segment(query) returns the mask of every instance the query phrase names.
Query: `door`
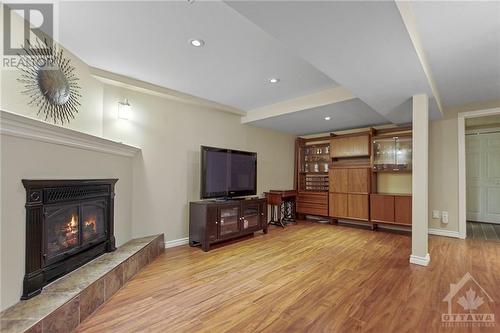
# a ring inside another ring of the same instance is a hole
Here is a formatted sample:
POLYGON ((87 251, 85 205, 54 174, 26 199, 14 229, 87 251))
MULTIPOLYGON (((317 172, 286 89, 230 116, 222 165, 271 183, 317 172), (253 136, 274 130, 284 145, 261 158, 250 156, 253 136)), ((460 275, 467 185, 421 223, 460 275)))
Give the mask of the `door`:
POLYGON ((392 195, 375 194, 371 194, 370 199, 371 205, 370 214, 370 218, 372 221, 385 222, 389 222, 393 223, 395 220, 395 197, 392 195))
POLYGON ((467 220, 494 223, 500 223, 500 133, 484 133, 486 134, 470 135, 466 135, 466 152, 467 216, 467 220))
POLYGON ((257 202, 243 202, 242 207, 241 226, 241 230, 243 231, 259 229, 261 226, 261 205, 257 202))
POLYGON ((240 233, 240 205, 239 203, 236 205, 232 205, 222 206, 218 208, 219 213, 218 234, 220 239, 234 236, 236 234, 240 233))
POLYGON ((398 223, 402 224, 411 225, 412 223, 412 196, 396 196, 395 199, 395 222, 398 223))
POLYGON ((329 216, 332 217, 348 217, 348 201, 347 194, 334 193, 330 193, 329 196, 329 216))
POLYGON ((369 185, 370 169, 364 168, 355 168, 353 169, 348 169, 348 191, 346 192, 353 193, 369 193, 369 185))
POLYGON ((348 169, 342 169, 332 168, 334 169, 330 169, 330 174, 329 172, 330 180, 330 192, 343 193, 347 192, 348 190, 348 169))
POLYGON ((369 196, 364 194, 348 194, 348 217, 350 218, 362 220, 369 220, 369 196))

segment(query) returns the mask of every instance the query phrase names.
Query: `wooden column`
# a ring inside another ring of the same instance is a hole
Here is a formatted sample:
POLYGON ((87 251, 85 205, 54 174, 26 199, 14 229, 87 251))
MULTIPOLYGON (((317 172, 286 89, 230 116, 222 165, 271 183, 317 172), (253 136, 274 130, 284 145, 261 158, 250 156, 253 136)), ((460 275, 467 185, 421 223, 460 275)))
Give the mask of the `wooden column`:
POLYGON ((410 257, 410 263, 426 266, 430 263, 430 257, 428 251, 428 149, 429 119, 428 96, 424 94, 413 96, 413 145, 412 143, 413 155, 412 195, 412 253, 410 257))

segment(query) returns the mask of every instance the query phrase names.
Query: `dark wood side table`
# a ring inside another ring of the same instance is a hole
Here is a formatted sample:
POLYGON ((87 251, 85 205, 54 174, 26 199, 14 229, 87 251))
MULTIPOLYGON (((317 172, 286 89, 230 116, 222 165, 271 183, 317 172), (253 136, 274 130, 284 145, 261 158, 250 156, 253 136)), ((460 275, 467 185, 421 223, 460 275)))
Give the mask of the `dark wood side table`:
POLYGON ((269 223, 275 225, 280 226, 284 228, 286 223, 291 222, 295 222, 295 212, 297 191, 293 190, 271 190, 264 193, 267 201, 267 204, 271 206, 271 217, 269 223))

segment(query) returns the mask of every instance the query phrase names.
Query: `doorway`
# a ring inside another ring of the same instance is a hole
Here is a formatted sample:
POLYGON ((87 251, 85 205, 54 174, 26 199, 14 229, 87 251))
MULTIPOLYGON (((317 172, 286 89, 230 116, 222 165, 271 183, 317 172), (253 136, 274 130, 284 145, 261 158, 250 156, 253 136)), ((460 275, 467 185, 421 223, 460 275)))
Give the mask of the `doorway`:
POLYGON ((459 125, 463 126, 461 132, 459 126, 459 164, 462 166, 459 171, 460 212, 459 231, 461 236, 476 239, 490 240, 500 242, 500 109, 490 109, 492 110, 477 111, 459 115, 459 125))

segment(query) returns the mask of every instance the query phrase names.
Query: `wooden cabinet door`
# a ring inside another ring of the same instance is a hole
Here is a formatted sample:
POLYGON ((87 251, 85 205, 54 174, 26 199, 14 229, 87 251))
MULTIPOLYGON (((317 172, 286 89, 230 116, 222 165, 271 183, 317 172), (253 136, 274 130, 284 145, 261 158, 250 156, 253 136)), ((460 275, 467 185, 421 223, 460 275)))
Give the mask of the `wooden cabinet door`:
POLYGON ((395 196, 391 195, 372 194, 370 197, 370 218, 372 221, 385 222, 389 222, 394 223, 395 219, 395 196))
POLYGON ((395 222, 398 223, 410 225, 412 224, 412 197, 410 196, 396 196, 395 199, 395 222))
POLYGON ((331 193, 329 195, 329 216, 332 217, 348 217, 348 199, 347 194, 331 193))
POLYGON ((216 206, 209 206, 207 209, 207 221, 206 228, 207 228, 205 233, 206 237, 208 240, 208 242, 213 242, 219 239, 218 236, 218 210, 216 206))
POLYGON ((329 173, 330 188, 330 192, 343 193, 349 192, 348 191, 348 169, 331 169, 329 173))
POLYGON ((337 137, 339 138, 335 138, 331 139, 330 144, 330 154, 331 158, 333 158, 344 157, 349 156, 349 149, 348 138, 346 137, 337 137))
POLYGON ((349 147, 351 156, 369 156, 370 154, 370 137, 368 134, 364 135, 349 137, 349 147))
POLYGON ((348 194, 348 217, 353 219, 368 220, 369 218, 369 195, 365 194, 348 194))
POLYGON ((268 222, 267 217, 267 205, 265 201, 260 203, 260 224, 262 227, 266 227, 268 222))
POLYGON ((363 135, 356 136, 336 137, 331 139, 331 152, 330 154, 332 158, 352 157, 363 156, 370 156, 370 136, 367 134, 361 134, 363 135))
POLYGON ((354 193, 370 193, 370 169, 364 168, 354 168, 352 169, 348 169, 348 188, 347 192, 354 193))

